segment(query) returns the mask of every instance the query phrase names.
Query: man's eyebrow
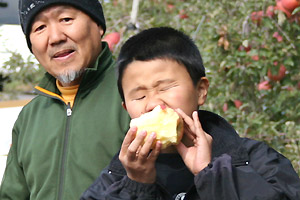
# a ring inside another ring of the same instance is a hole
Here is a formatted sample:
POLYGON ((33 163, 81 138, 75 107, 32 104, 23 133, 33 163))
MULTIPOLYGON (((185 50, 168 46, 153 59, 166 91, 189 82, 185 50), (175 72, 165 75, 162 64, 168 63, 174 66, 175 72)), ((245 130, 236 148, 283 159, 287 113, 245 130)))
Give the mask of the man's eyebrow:
MULTIPOLYGON (((60 15, 62 13, 66 10, 70 10, 70 6, 64 5, 60 5, 62 6, 59 6, 55 12, 56 15, 60 15)), ((44 15, 40 14, 38 14, 33 21, 34 22, 40 20, 42 20, 44 17, 44 15)))

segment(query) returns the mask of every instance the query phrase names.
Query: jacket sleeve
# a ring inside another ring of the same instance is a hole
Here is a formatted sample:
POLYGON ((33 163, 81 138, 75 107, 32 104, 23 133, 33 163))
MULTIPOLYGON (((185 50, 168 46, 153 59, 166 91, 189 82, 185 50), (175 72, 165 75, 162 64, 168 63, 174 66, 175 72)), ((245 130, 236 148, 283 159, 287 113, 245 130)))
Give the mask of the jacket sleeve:
POLYGON ((197 175, 195 178, 195 182, 198 193, 201 199, 214 200, 228 199, 235 200, 239 199, 244 200, 264 199, 265 200, 300 200, 300 181, 298 176, 291 164, 289 160, 265 144, 264 143, 252 140, 244 140, 244 144, 248 151, 249 157, 250 158, 249 163, 245 163, 244 165, 233 165, 230 155, 224 154, 217 158, 197 175))
POLYGON ((18 143, 18 134, 17 129, 15 124, 12 134, 12 145, 8 154, 6 165, 6 168, 3 177, 0 190, 0 198, 1 200, 12 199, 22 200, 29 199, 30 194, 28 188, 22 168, 18 163, 17 145, 18 143))
POLYGON ((157 199, 156 196, 157 189, 155 184, 145 184, 136 182, 130 179, 125 175, 119 175, 112 172, 106 168, 102 171, 100 175, 94 183, 85 191, 81 197, 81 200, 95 200, 93 199, 102 200, 150 200, 157 199))

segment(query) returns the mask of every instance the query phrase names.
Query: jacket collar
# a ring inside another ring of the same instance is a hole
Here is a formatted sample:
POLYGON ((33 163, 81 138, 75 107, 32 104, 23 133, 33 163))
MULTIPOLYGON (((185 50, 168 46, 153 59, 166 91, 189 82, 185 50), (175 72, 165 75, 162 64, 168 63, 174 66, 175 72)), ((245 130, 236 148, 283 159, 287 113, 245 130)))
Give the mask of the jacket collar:
POLYGON ((207 133, 211 135, 213 139, 212 148, 212 158, 218 157, 225 153, 231 156, 233 164, 237 164, 249 160, 247 151, 242 145, 241 139, 235 130, 225 119, 214 113, 208 111, 200 110, 199 109, 198 114, 203 130, 207 133))

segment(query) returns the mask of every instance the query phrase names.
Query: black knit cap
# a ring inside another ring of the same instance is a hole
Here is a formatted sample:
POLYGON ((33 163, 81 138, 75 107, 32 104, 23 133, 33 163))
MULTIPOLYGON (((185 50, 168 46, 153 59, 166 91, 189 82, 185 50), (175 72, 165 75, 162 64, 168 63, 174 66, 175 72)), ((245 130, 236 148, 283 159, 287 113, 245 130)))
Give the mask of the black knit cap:
POLYGON ((84 12, 92 18, 97 24, 101 26, 105 33, 106 27, 105 20, 102 7, 100 2, 97 0, 19 0, 19 14, 21 26, 26 38, 29 49, 31 50, 31 44, 29 36, 30 35, 31 27, 33 21, 35 16, 41 11, 46 8, 52 5, 56 5, 61 4, 66 5, 70 5, 84 12))

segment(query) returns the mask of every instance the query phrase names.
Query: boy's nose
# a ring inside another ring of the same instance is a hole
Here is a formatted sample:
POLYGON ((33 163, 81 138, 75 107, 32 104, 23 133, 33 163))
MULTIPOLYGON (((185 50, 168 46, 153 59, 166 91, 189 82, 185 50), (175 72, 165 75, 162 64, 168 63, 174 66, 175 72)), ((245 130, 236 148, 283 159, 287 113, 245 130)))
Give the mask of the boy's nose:
POLYGON ((166 107, 165 103, 161 100, 159 99, 153 99, 149 101, 148 102, 146 106, 146 112, 148 112, 152 111, 155 107, 159 105, 163 107, 166 107))

